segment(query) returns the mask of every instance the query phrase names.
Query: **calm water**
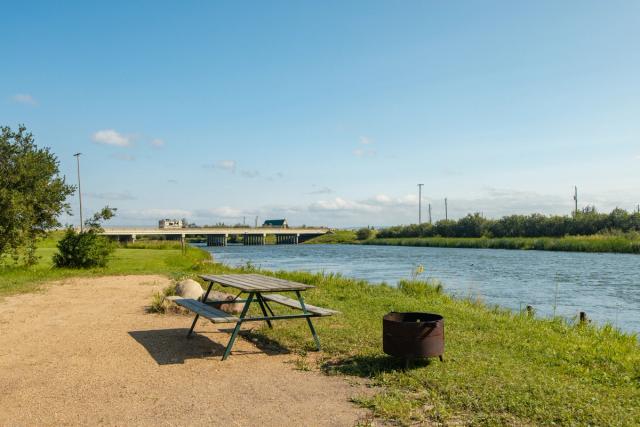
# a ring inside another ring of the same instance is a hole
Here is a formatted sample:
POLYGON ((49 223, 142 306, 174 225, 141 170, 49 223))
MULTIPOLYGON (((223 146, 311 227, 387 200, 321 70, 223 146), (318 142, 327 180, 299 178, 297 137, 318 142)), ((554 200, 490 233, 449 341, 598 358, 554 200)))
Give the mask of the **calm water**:
POLYGON ((233 246, 204 248, 212 252, 217 260, 232 265, 241 265, 249 261, 254 265, 269 269, 339 272, 347 276, 393 284, 401 279, 410 277, 412 269, 421 264, 426 268, 422 276, 441 279, 447 292, 461 296, 471 295, 482 297, 485 302, 517 310, 531 304, 541 316, 553 315, 554 300, 557 293, 556 314, 570 318, 576 316, 579 311, 586 311, 589 317, 600 323, 609 322, 626 331, 640 332, 640 256, 636 255, 477 249, 431 248, 379 246, 339 245, 293 245, 233 246))

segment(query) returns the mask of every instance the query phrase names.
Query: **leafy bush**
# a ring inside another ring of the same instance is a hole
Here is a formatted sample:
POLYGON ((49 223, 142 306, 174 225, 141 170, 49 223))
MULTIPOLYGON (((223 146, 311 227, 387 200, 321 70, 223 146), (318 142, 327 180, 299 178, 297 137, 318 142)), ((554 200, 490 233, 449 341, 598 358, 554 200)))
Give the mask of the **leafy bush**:
POLYGON ((357 240, 366 240, 373 236, 372 235, 373 233, 371 229, 367 228, 359 228, 361 229, 357 230, 356 235, 357 240))
POLYGON ((107 206, 97 213, 91 218, 85 222, 86 230, 79 232, 72 228, 68 228, 62 238, 58 243, 58 253, 54 254, 53 260, 55 267, 79 268, 106 267, 109 257, 115 249, 115 245, 105 237, 98 235, 102 230, 99 222, 112 218, 115 214, 115 210, 107 206))
POLYGON ((101 267, 106 267, 109 256, 115 250, 115 245, 106 238, 93 232, 83 232, 79 233, 72 228, 68 228, 63 237, 57 245, 59 252, 54 254, 53 261, 56 267, 82 268, 101 267))

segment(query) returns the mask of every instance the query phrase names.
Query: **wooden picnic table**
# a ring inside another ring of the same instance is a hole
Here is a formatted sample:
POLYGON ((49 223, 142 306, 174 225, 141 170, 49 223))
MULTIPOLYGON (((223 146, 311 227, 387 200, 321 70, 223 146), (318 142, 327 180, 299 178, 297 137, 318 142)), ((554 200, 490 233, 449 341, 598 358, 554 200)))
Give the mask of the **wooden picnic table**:
POLYGON ((202 279, 210 283, 201 301, 177 297, 170 298, 176 303, 188 309, 196 314, 187 336, 190 337, 200 316, 204 317, 215 323, 236 323, 235 327, 225 350, 222 360, 226 360, 243 323, 253 321, 265 321, 271 329, 273 321, 278 320, 304 318, 307 322, 318 350, 321 350, 320 342, 310 317, 329 316, 338 313, 337 311, 305 304, 301 292, 314 288, 314 286, 258 274, 226 274, 224 275, 200 275, 202 279), (232 300, 207 300, 212 288, 216 283, 224 287, 234 288, 241 292, 232 300), (221 304, 237 303, 244 302, 243 308, 238 318, 215 307, 221 304), (299 314, 275 314, 271 307, 270 302, 303 311, 299 314), (247 313, 251 304, 257 302, 264 316, 247 317, 247 313), (274 292, 294 292, 296 299, 277 294, 274 292), (238 298, 243 294, 247 294, 246 298, 238 298))

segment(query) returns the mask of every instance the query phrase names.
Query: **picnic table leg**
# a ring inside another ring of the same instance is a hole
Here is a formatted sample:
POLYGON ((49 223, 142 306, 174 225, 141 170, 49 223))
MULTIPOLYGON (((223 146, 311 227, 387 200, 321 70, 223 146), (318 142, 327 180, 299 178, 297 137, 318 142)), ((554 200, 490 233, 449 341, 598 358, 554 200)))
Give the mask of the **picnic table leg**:
MULTIPOLYGON (((260 293, 257 293, 256 296, 257 299, 264 317, 268 317, 268 314, 265 308, 266 303, 263 299, 260 293)), ((265 319, 266 323, 268 324, 269 328, 273 328, 270 320, 269 319, 265 319)))
POLYGON ((262 297, 263 303, 264 305, 271 315, 272 317, 276 315, 274 313, 273 311, 269 305, 267 300, 263 298, 262 297))
MULTIPOLYGON (((316 346, 318 351, 321 351, 321 347, 319 338, 317 334, 310 318, 311 317, 306 317, 306 320, 313 336, 316 346)), ((299 291, 295 291, 296 294, 300 303, 302 310, 305 314, 310 314, 307 310, 305 304, 304 305, 304 300, 300 292, 299 291)))
POLYGON ((239 318, 240 319, 237 323, 233 331, 222 358, 223 361, 227 359, 230 354, 232 347, 241 327, 242 322, 246 315, 254 296, 254 293, 249 293, 249 294, 239 318))
MULTIPOLYGON (((196 314, 196 315, 189 331, 187 335, 187 338, 191 337, 194 329, 199 318, 199 314, 196 314)), ((209 286, 202 299, 202 302, 206 302, 206 301, 211 290, 214 282, 210 282, 209 286)))

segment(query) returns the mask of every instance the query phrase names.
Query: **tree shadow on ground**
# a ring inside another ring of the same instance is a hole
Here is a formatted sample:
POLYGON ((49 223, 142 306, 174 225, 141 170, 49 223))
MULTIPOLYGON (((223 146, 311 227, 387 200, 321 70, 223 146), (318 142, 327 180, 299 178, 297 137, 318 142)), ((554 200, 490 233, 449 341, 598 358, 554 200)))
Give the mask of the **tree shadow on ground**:
POLYGON ((372 355, 370 356, 355 356, 333 360, 326 362, 322 365, 322 369, 326 372, 369 378, 385 372, 405 371, 429 366, 432 362, 432 359, 421 358, 408 361, 406 359, 383 355, 372 355))
MULTIPOLYGON (((223 356, 226 346, 229 340, 232 329, 228 329, 213 331, 204 331, 194 332, 191 337, 187 339, 188 328, 151 330, 137 331, 128 331, 129 335, 145 348, 158 365, 184 364, 187 359, 219 358, 223 356)), ((251 354, 264 353, 271 355, 288 353, 289 351, 276 342, 262 337, 257 338, 249 331, 241 331, 232 350, 231 357, 251 354), (241 338, 251 342, 258 349, 246 350, 238 349, 238 342, 241 338)))

